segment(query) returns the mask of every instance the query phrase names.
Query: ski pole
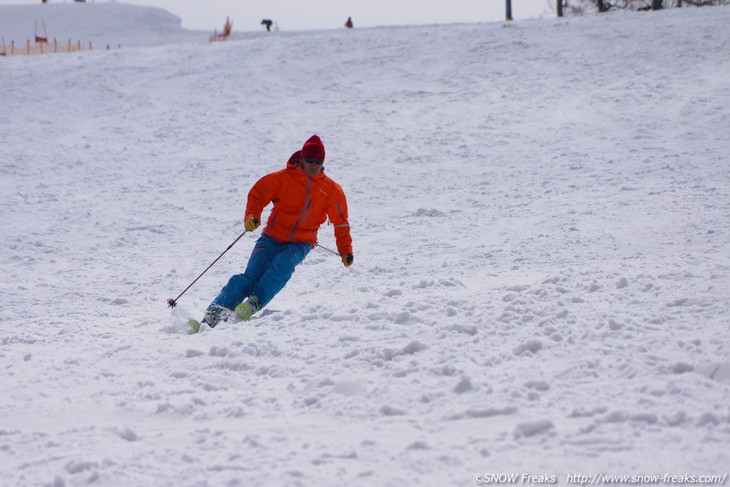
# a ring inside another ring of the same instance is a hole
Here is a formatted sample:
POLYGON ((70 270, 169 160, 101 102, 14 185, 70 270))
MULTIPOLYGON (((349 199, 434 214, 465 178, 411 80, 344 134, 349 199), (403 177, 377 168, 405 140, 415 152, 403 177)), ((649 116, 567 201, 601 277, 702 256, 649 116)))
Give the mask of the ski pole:
POLYGON ((341 255, 336 252, 328 248, 323 246, 318 243, 315 244, 315 245, 339 257, 341 255))
POLYGON ((248 230, 244 230, 244 232, 235 239, 210 265, 194 280, 188 286, 184 291, 174 299, 170 298, 167 301, 169 307, 175 307, 177 304, 177 300, 201 278, 212 266, 246 234, 248 230))

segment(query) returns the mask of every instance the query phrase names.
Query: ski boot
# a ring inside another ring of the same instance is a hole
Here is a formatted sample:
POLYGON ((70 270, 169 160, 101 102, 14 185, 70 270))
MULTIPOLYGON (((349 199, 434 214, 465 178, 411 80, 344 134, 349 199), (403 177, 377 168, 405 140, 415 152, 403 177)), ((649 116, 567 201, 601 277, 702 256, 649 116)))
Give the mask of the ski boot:
POLYGON ((251 296, 242 303, 238 305, 235 309, 236 314, 242 321, 246 321, 250 320, 253 315, 261 309, 261 305, 259 299, 255 296, 251 296))
POLYGON ((211 304, 207 309, 203 318, 200 322, 191 319, 187 323, 190 329, 188 333, 193 334, 199 333, 201 324, 205 324, 212 328, 216 326, 230 314, 230 311, 220 306, 213 304, 211 304))

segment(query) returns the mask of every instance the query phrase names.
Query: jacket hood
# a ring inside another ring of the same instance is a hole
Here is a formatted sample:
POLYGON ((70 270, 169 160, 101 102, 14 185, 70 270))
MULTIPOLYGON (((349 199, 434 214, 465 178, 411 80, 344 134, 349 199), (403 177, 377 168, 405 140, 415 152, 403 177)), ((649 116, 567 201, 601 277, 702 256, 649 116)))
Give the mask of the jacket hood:
POLYGON ((297 167, 301 164, 299 163, 301 154, 301 150, 299 150, 292 154, 289 159, 286 165, 287 169, 292 169, 297 167))

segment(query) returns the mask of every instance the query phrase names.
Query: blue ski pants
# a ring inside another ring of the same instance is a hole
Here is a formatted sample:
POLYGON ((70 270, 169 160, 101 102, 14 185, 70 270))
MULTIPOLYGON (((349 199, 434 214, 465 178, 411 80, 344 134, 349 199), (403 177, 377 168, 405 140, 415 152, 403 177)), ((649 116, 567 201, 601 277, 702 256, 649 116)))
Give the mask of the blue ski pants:
POLYGON ((297 242, 283 243, 263 234, 256 243, 253 250, 244 273, 232 276, 212 303, 232 310, 246 298, 250 296, 255 296, 259 299, 262 308, 267 305, 276 294, 281 291, 292 276, 296 266, 304 260, 312 248, 311 244, 307 242, 297 242))

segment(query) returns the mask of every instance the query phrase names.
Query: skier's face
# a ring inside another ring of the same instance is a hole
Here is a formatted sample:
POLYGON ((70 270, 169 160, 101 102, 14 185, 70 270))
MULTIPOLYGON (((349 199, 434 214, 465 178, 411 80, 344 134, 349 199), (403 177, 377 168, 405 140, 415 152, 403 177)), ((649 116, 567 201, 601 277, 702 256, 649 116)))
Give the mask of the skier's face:
POLYGON ((300 165, 307 176, 313 177, 319 174, 322 170, 323 166, 314 162, 307 162, 303 155, 300 159, 300 165))

